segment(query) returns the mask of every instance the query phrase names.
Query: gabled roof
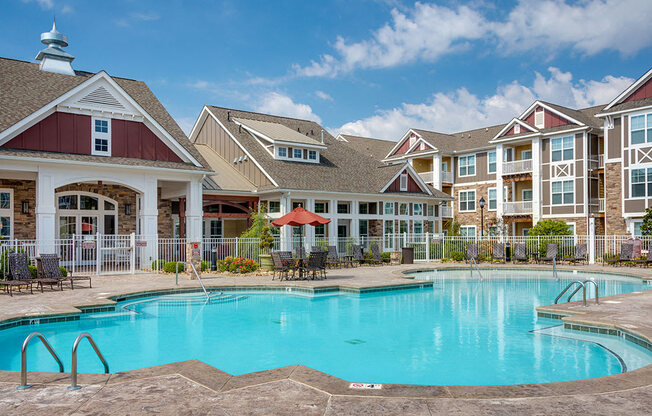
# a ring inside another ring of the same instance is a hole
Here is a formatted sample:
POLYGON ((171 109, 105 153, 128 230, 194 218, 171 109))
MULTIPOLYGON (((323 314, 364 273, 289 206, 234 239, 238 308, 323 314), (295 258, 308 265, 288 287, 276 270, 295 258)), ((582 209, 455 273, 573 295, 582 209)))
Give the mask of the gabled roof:
MULTIPOLYGON (((510 122, 505 125, 496 135, 492 140, 495 140, 501 137, 506 137, 505 133, 509 131, 513 126, 518 125, 526 129, 522 133, 534 133, 538 131, 538 129, 532 126, 528 123, 518 118, 513 118, 510 122)), ((520 132, 515 134, 521 134, 520 132)), ((513 134, 508 136, 513 136, 513 134)))
MULTIPOLYGON (((0 57, 0 134, 83 84, 100 73, 96 74, 88 72, 79 71, 73 76, 41 71, 38 64, 29 62, 0 57)), ((189 154, 203 166, 207 165, 197 150, 189 141, 181 129, 144 82, 106 75, 115 83, 157 123, 189 154)), ((190 163, 177 163, 181 169, 187 169, 190 163)))
POLYGON ((341 134, 337 136, 346 140, 347 141, 341 141, 355 150, 361 153, 371 157, 379 161, 383 159, 396 143, 391 141, 373 138, 341 134))
POLYGON ((212 186, 208 190, 235 190, 252 191, 256 189, 255 185, 251 182, 243 175, 239 171, 233 167, 233 163, 228 162, 224 159, 208 145, 196 144, 197 149, 208 163, 211 169, 219 174, 209 176, 210 180, 209 182, 212 186))
POLYGON ((315 146, 323 147, 324 145, 312 138, 295 130, 293 130, 282 124, 257 120, 240 118, 232 118, 236 123, 241 124, 246 128, 258 135, 273 142, 281 142, 315 146))
POLYGON ((495 135, 499 131, 506 125, 504 124, 497 125, 469 130, 448 134, 441 133, 417 129, 412 129, 426 141, 432 145, 441 152, 446 153, 463 153, 468 150, 482 149, 490 146, 489 142, 495 135))
MULTIPOLYGON (((635 92, 652 78, 652 67, 644 74, 633 83, 613 100, 603 108, 601 112, 612 112, 631 108, 615 108, 635 92)), ((647 105, 644 103, 638 103, 638 106, 647 105)), ((637 101, 645 101, 649 99, 643 99, 641 100, 634 100, 637 101)))
POLYGON ((544 101, 540 101, 540 103, 544 104, 568 117, 570 121, 577 120, 583 125, 594 127, 602 127, 603 125, 602 121, 598 118, 594 117, 603 106, 604 105, 600 105, 577 110, 544 101))

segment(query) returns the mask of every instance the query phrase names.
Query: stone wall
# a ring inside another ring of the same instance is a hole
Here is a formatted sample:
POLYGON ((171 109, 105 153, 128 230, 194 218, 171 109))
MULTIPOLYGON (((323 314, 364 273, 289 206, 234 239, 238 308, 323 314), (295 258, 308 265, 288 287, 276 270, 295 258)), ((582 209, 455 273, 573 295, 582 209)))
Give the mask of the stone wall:
POLYGON ((455 186, 454 191, 454 214, 456 220, 463 226, 476 226, 476 232, 480 234, 481 226, 481 211, 478 202, 482 196, 486 202, 483 214, 484 214, 484 227, 486 232, 490 225, 496 224, 497 220, 496 211, 489 211, 488 189, 496 186, 492 184, 480 184, 482 185, 464 186, 455 186), (473 212, 459 212, 459 192, 467 190, 475 190, 476 191, 475 206, 476 210, 473 212))
POLYGON ((13 237, 16 239, 36 239, 36 221, 35 217, 36 197, 36 185, 35 181, 27 180, 20 180, 0 179, 0 188, 8 188, 13 189, 13 237), (26 215, 22 213, 22 201, 28 201, 29 205, 29 211, 26 215))
POLYGON ((605 215, 606 225, 605 234, 612 235, 622 235, 627 234, 627 230, 625 221, 622 215, 622 203, 623 199, 622 184, 622 171, 621 162, 615 163, 605 163, 605 215))
POLYGON ((161 238, 172 238, 173 236, 172 204, 172 200, 167 200, 161 199, 161 190, 159 187, 158 192, 158 236, 161 238))
POLYGON ((372 237, 382 237, 383 235, 383 224, 382 220, 377 219, 373 219, 368 221, 368 227, 369 236, 372 237))

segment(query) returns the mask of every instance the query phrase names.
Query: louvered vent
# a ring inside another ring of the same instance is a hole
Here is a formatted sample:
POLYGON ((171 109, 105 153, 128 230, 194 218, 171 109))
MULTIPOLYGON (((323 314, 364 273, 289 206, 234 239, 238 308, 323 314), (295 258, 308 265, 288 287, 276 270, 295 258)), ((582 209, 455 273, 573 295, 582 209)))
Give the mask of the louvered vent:
POLYGON ((541 111, 536 111, 535 114, 535 127, 539 128, 543 128, 544 126, 544 112, 543 110, 541 111))
POLYGON ((101 86, 96 89, 78 101, 80 103, 90 104, 111 107, 116 109, 120 109, 124 110, 125 108, 116 98, 107 91, 104 87, 101 86))

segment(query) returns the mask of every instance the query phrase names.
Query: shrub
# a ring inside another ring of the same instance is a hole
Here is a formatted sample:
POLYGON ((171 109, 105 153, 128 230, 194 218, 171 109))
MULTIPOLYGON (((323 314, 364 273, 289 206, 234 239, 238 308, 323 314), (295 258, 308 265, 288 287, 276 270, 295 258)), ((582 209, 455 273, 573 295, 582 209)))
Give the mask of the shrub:
POLYGON ((63 277, 67 277, 68 276, 68 272, 66 268, 62 266, 59 266, 59 268, 63 277))
POLYGON ((158 260, 153 261, 151 266, 152 270, 163 270, 166 262, 165 261, 165 260, 160 259, 158 260))
POLYGON ((381 252, 381 257, 384 263, 389 263, 391 259, 391 253, 389 252, 381 252))
POLYGON ((28 265, 28 268, 30 272, 32 278, 37 278, 38 273, 37 271, 37 267, 32 265, 28 265))
POLYGON ((225 272, 227 271, 233 273, 243 274, 252 272, 258 269, 259 266, 258 263, 250 259, 244 258, 232 257, 230 256, 218 261, 218 270, 221 272, 225 272))
POLYGON ((183 269, 184 265, 182 263, 171 261, 164 263, 164 269, 163 267, 164 272, 169 273, 174 273, 178 271, 180 272, 184 270, 183 269))
POLYGON ((445 257, 441 259, 441 262, 444 263, 448 262, 451 260, 445 257))
POLYGON ((7 274, 8 272, 8 264, 9 266, 8 257, 9 253, 14 252, 22 253, 26 251, 25 250, 21 248, 17 248, 19 249, 7 249, 3 251, 0 255, 0 278, 5 278, 4 274, 6 270, 7 274))
POLYGON ((208 270, 210 270, 210 263, 206 261, 201 261, 201 270, 202 272, 208 270))
POLYGON ((450 258, 454 261, 464 261, 466 257, 464 253, 459 251, 452 251, 450 254, 450 258))
POLYGON ((538 236, 571 235, 572 233, 570 227, 566 222, 559 220, 549 219, 539 221, 534 227, 529 230, 528 235, 531 236, 538 236))

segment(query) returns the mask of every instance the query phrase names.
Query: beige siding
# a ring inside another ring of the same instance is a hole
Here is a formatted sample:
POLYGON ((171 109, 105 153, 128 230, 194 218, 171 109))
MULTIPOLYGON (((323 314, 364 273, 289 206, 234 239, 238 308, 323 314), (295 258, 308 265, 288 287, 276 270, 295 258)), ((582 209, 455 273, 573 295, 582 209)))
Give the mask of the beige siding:
MULTIPOLYGON (((475 175, 459 177, 459 157, 455 157, 455 171, 454 176, 455 184, 461 184, 477 182, 481 181, 496 180, 496 174, 488 174, 488 156, 486 152, 475 153, 476 166, 475 175)), ((466 154, 461 156, 467 156, 466 154)))
POLYGON ((614 119, 614 128, 608 131, 607 158, 612 159, 621 157, 622 144, 621 135, 621 127, 622 119, 619 117, 614 119))
MULTIPOLYGON (((198 133, 196 142, 200 144, 207 144, 226 160, 231 161, 240 157, 244 158, 245 154, 242 150, 233 140, 228 134, 213 118, 209 116, 198 133)), ((238 171, 246 177, 257 186, 268 186, 273 184, 254 163, 250 158, 248 160, 234 165, 238 171)))

